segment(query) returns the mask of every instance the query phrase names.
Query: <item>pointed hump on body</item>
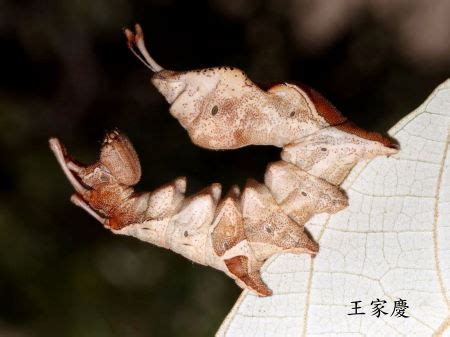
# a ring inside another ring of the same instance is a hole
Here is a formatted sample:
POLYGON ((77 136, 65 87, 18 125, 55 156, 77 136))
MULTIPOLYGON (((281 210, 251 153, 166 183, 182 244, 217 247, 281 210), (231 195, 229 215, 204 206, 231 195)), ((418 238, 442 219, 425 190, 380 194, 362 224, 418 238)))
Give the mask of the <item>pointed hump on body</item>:
POLYGON ((258 259, 265 259, 278 252, 284 251, 303 252, 314 254, 318 252, 318 245, 308 236, 303 227, 290 218, 281 208, 277 203, 266 186, 253 180, 249 180, 244 190, 241 201, 241 205, 244 218, 245 235, 255 252, 258 259))

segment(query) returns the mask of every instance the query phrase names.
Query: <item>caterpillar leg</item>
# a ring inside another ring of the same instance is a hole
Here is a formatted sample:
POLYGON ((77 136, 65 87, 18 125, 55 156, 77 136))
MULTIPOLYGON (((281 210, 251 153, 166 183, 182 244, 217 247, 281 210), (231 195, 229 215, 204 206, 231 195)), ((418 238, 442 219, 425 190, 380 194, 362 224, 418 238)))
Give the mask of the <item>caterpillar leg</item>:
POLYGON ((91 206, 81 197, 77 194, 73 194, 70 199, 72 203, 79 207, 83 209, 89 214, 102 223, 105 227, 109 227, 108 221, 109 220, 101 216, 91 208, 91 206))
POLYGON ((77 178, 73 173, 73 171, 77 172, 82 168, 69 159, 68 155, 66 150, 60 141, 56 138, 51 138, 49 141, 50 148, 54 154, 64 173, 68 179, 71 184, 78 193, 82 195, 86 195, 89 190, 82 185, 77 178))

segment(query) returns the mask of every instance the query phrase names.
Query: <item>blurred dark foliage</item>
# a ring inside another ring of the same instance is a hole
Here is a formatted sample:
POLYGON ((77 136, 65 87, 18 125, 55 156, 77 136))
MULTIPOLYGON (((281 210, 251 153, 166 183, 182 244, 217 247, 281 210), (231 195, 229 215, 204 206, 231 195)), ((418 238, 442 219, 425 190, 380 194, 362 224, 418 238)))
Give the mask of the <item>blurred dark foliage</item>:
POLYGON ((423 101, 433 88, 449 75, 450 7, 448 1, 359 0, 337 1, 268 0, 262 1, 226 0, 203 1, 163 0, 143 1, 107 0, 0 1, 1 82, 0 90, 0 337, 55 336, 212 336, 240 292, 238 287, 222 273, 192 263, 172 253, 131 238, 114 236, 83 211, 68 202, 72 191, 47 146, 49 136, 59 136, 77 158, 89 162, 96 158, 104 131, 117 126, 129 135, 141 157, 144 175, 139 188, 150 190, 180 175, 187 175, 190 193, 212 182, 222 182, 225 190, 233 183, 243 184, 248 177, 262 178, 267 162, 278 159, 279 149, 266 147, 253 147, 231 152, 213 152, 197 148, 190 143, 186 133, 167 112, 168 105, 149 83, 149 72, 127 50, 122 28, 139 22, 143 25, 148 45, 156 60, 163 66, 177 70, 223 65, 240 66, 255 81, 267 83, 280 80, 299 80, 319 90, 355 122, 366 128, 384 132, 399 119, 423 101))

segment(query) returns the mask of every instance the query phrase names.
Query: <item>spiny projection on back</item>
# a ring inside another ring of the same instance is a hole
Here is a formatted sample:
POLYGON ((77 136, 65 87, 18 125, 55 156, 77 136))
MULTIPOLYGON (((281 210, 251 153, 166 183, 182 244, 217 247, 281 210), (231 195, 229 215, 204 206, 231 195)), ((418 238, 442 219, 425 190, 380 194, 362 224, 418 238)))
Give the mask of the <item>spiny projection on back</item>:
POLYGON ((141 171, 139 159, 129 139, 118 130, 108 132, 102 145, 99 160, 91 165, 82 165, 75 163, 57 138, 50 139, 50 146, 64 172, 76 191, 71 200, 115 233, 134 236, 142 240, 174 251, 195 262, 221 270, 234 279, 239 286, 263 296, 272 295, 271 291, 261 278, 260 269, 265 261, 274 254, 284 252, 318 254, 319 247, 305 231, 304 224, 314 215, 320 213, 335 213, 348 206, 348 198, 339 185, 357 161, 396 153, 397 147, 393 140, 357 127, 340 114, 327 100, 313 90, 284 82, 265 91, 252 82, 242 71, 232 67, 221 67, 179 72, 164 69, 154 61, 145 47, 141 27, 136 24, 136 33, 125 30, 129 46, 133 53, 153 71, 152 82, 171 105, 170 112, 188 132, 193 143, 208 149, 234 149, 249 145, 273 145, 283 148, 280 161, 268 165, 263 184, 250 179, 242 191, 235 185, 221 200, 221 185, 214 184, 185 199, 186 179, 182 176, 152 192, 136 193, 132 187, 140 181, 141 171))

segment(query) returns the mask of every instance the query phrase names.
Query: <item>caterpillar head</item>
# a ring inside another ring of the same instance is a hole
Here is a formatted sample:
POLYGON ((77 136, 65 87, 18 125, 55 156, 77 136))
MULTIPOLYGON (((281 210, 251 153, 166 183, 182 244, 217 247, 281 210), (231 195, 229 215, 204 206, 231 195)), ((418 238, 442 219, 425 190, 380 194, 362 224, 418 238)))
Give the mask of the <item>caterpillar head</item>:
POLYGON ((119 184, 125 187, 131 187, 138 183, 141 177, 141 168, 138 156, 130 140, 122 133, 117 129, 106 132, 101 148, 100 157, 98 161, 90 165, 84 166, 76 170, 78 177, 84 184, 90 188, 95 189, 105 184, 119 184))
POLYGON ((106 133, 101 150, 100 159, 100 163, 105 167, 106 167, 113 177, 121 184, 128 186, 132 186, 138 183, 141 177, 141 168, 138 156, 130 140, 122 133, 116 129, 106 133))

